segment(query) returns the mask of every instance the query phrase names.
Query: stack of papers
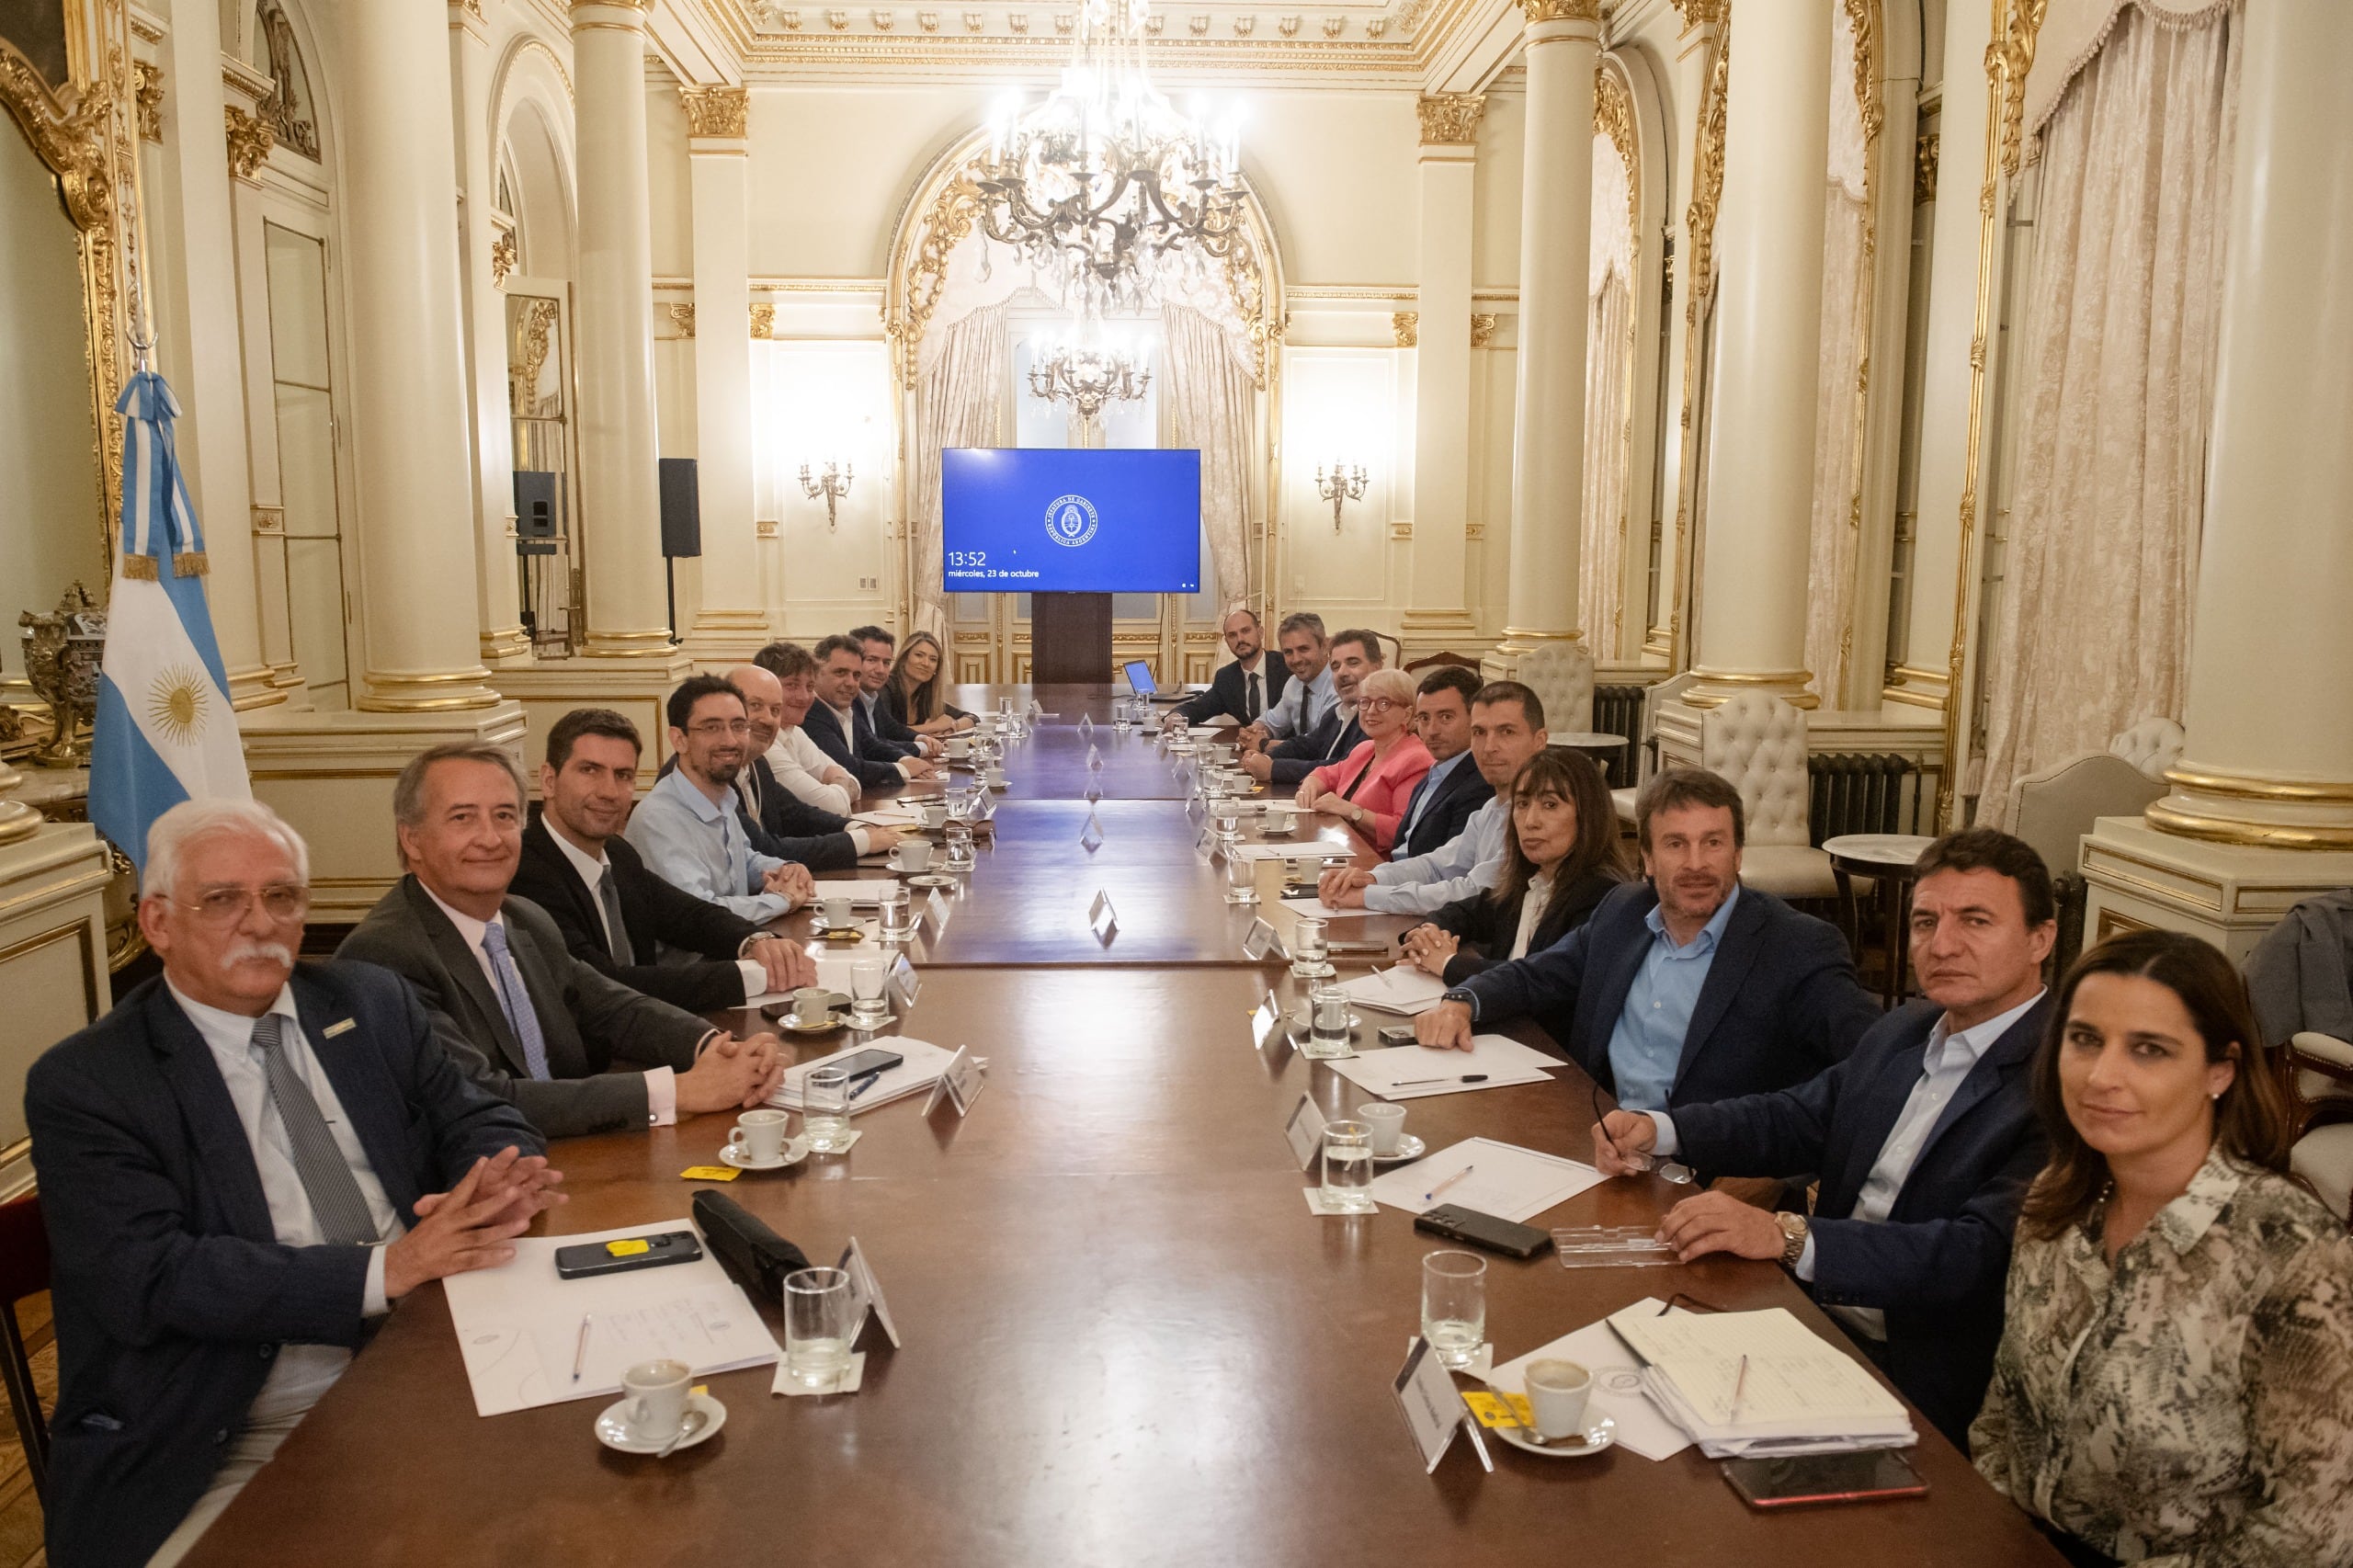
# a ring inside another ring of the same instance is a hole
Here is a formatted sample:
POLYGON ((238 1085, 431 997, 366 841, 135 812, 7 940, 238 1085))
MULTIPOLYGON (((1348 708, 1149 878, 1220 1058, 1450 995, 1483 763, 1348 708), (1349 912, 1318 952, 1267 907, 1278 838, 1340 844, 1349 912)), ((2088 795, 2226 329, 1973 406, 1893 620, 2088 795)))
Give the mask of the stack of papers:
MULTIPOLYGON (((1483 1380, 1499 1393, 1525 1393, 1525 1370, 1533 1360, 1552 1358, 1566 1359, 1586 1367, 1593 1376, 1588 1420, 1611 1417, 1617 1423, 1616 1443, 1651 1460, 1662 1460, 1689 1446, 1691 1439, 1643 1393, 1640 1366, 1631 1353, 1606 1322, 1597 1322, 1493 1369, 1483 1380)), ((1625 1310, 1629 1313, 1657 1314, 1665 1304, 1652 1297, 1625 1310)))
MULTIPOLYGON (((1443 980, 1401 963, 1345 983, 1339 987, 1354 1005, 1381 1011, 1415 1017, 1438 1006, 1446 988, 1443 980)), ((1546 1058, 1548 1066, 1561 1064, 1546 1058)))
POLYGON ((904 1058, 903 1063, 881 1074, 870 1088, 850 1103, 849 1113, 853 1116, 905 1096, 929 1090, 942 1075, 954 1053, 938 1046, 901 1036, 884 1036, 858 1043, 788 1070, 767 1104, 786 1109, 802 1109, 802 1085, 808 1072, 872 1049, 897 1052, 904 1058))
POLYGON ((1607 1324, 1643 1361, 1646 1392, 1712 1458, 1832 1452, 1912 1445, 1917 1437, 1904 1406, 1850 1357, 1813 1333, 1786 1310, 1661 1316, 1637 1306, 1611 1315, 1607 1324))
POLYGON ((1235 846, 1227 852, 1245 861, 1273 859, 1290 861, 1320 861, 1329 859, 1347 859, 1352 858, 1353 849, 1345 840, 1319 839, 1300 843, 1254 844, 1235 846))
POLYGON ((1499 1035, 1474 1035, 1471 1051, 1414 1048, 1380 1051, 1329 1061, 1325 1064, 1360 1087, 1387 1099, 1396 1100, 1550 1082, 1549 1071, 1563 1064, 1557 1059, 1499 1035), (1466 1077, 1481 1080, 1465 1084, 1466 1077))
POLYGON ((1603 1179, 1595 1168, 1565 1158, 1482 1138, 1473 1138, 1376 1176, 1369 1189, 1376 1201, 1417 1214, 1436 1207, 1453 1205, 1522 1222, 1597 1184, 1603 1179), (1437 1188, 1467 1169, 1471 1172, 1437 1193, 1437 1188))
POLYGON ((559 1278, 553 1255, 560 1248, 695 1229, 684 1217, 597 1233, 515 1239, 516 1256, 505 1265, 450 1276, 444 1282, 448 1303, 479 1415, 486 1416, 588 1397, 611 1397, 620 1392, 622 1370, 645 1360, 670 1358, 687 1362, 699 1376, 778 1360, 778 1346, 746 1296, 709 1253, 690 1263, 569 1280, 559 1278))

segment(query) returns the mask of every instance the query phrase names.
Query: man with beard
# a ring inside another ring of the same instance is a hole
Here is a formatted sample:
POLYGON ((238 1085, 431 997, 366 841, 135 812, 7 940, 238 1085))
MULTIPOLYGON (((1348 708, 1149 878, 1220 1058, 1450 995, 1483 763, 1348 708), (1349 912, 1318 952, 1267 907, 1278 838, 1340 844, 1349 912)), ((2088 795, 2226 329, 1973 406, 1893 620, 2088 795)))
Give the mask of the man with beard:
POLYGON ((1223 621, 1221 633, 1233 659, 1216 672, 1209 688, 1173 709, 1163 720, 1164 727, 1180 718, 1189 724, 1201 724, 1215 717, 1229 716, 1244 726, 1254 723, 1281 700, 1288 683, 1286 667, 1266 656, 1261 622, 1254 611, 1245 607, 1234 608, 1223 621))
POLYGON ((738 689, 721 676, 691 676, 668 698, 669 738, 676 767, 660 779, 632 813, 624 835, 656 876, 698 897, 726 908, 756 926, 765 925, 808 901, 813 885, 807 868, 755 850, 736 808, 735 783, 752 752, 747 705, 738 689))
POLYGON ((1745 822, 1740 792, 1715 773, 1670 767, 1645 785, 1636 807, 1644 879, 1608 894, 1587 922, 1552 947, 1475 975, 1416 1020, 1417 1040, 1425 1046, 1469 1050, 1474 1028, 1532 1014, 1563 1050, 1629 1110, 1658 1110, 1784 1088, 1845 1059, 1880 1012, 1858 983, 1844 938, 1834 927, 1738 882, 1745 822))

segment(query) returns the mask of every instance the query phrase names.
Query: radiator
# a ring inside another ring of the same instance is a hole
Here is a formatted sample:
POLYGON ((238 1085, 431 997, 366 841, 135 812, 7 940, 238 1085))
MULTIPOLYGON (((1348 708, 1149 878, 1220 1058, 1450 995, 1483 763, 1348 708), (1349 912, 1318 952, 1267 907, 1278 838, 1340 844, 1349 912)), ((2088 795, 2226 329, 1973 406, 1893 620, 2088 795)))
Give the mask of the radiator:
POLYGON ((1593 727, 1596 732, 1626 736, 1629 744, 1614 754, 1605 771, 1608 784, 1612 789, 1629 788, 1636 782, 1637 760, 1643 739, 1642 733, 1644 685, 1597 685, 1593 693, 1593 727))
POLYGON ((1810 841, 1818 848, 1827 838, 1852 834, 1893 834, 1915 832, 1923 813, 1922 779, 1917 764, 1897 754, 1830 754, 1811 755, 1808 759, 1810 792, 1810 841))

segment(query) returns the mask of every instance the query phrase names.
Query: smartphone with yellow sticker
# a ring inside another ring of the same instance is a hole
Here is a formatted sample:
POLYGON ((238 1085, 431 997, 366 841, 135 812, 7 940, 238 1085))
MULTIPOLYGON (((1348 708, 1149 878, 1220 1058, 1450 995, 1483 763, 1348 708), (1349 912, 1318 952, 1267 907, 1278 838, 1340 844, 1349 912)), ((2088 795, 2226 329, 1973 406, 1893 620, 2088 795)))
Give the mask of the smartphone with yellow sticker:
POLYGON ((703 1255, 698 1236, 689 1230, 561 1247, 554 1253, 559 1278, 568 1279, 597 1277, 693 1261, 703 1255))

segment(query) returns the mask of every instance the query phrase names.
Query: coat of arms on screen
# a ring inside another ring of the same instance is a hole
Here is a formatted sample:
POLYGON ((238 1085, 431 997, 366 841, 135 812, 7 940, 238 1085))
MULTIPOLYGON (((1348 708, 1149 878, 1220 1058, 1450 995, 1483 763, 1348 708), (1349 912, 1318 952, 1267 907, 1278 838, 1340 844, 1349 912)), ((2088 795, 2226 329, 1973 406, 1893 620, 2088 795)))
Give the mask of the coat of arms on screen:
POLYGON ((1049 535, 1057 544, 1074 548, 1087 544, 1096 531, 1098 520, 1097 511, 1092 503, 1081 494, 1064 494, 1055 499, 1047 509, 1045 520, 1049 535))

